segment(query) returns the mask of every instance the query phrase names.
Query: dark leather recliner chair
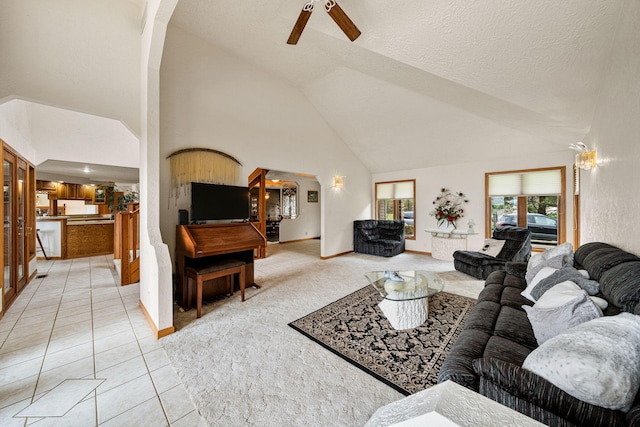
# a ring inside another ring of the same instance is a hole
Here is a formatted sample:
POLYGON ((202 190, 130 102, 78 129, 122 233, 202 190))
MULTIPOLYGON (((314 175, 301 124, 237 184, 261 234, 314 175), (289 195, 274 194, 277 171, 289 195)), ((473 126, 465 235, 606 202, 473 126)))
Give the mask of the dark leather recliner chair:
POLYGON ((400 220, 356 220, 353 227, 354 235, 354 252, 359 253, 388 257, 392 257, 405 251, 404 221, 400 220))
POLYGON ((499 240, 506 240, 505 244, 499 254, 495 257, 479 252, 473 251, 455 251, 453 255, 455 269, 480 279, 485 280, 492 271, 504 270, 507 262, 527 262, 532 254, 531 237, 529 229, 510 226, 498 227, 494 228, 493 238, 499 240))

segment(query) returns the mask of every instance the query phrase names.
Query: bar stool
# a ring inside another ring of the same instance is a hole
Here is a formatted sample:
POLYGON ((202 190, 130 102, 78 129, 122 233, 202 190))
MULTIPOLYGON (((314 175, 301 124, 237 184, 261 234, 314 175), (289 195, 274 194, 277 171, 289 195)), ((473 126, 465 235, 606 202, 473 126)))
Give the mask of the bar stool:
POLYGON ((40 229, 36 229, 36 235, 38 243, 41 249, 44 256, 45 260, 49 260, 49 257, 48 257, 41 241, 39 233, 40 229))
POLYGON ((208 280, 222 277, 226 277, 229 284, 230 295, 233 295, 233 280, 231 280, 235 274, 239 274, 239 279, 241 294, 241 301, 245 301, 245 268, 246 262, 234 259, 217 262, 200 268, 190 267, 186 268, 186 282, 183 286, 183 306, 186 310, 190 306, 192 298, 192 284, 195 280, 196 286, 196 298, 197 318, 201 318, 202 296, 203 283, 208 280))

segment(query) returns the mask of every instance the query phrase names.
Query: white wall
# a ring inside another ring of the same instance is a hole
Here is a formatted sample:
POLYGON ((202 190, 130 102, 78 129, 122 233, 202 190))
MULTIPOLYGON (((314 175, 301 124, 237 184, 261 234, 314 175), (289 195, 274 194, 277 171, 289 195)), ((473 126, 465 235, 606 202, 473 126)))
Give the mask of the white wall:
POLYGON ((238 159, 242 164, 238 185, 247 185, 247 177, 254 169, 289 170, 316 175, 321 186, 322 233, 321 254, 327 256, 352 250, 352 221, 367 216, 370 209, 370 173, 336 135, 300 91, 278 78, 171 25, 168 30, 161 71, 161 150, 160 154, 161 174, 161 227, 163 238, 172 251, 175 244, 175 227, 179 210, 188 208, 187 198, 175 200, 170 197, 170 171, 167 156, 176 150, 189 147, 205 147, 222 151, 238 159), (347 175, 347 182, 342 192, 328 191, 334 174, 347 175))
MULTIPOLYGON (((481 248, 485 238, 485 173, 551 167, 567 166, 566 189, 570 197, 572 191, 572 171, 573 153, 568 149, 555 155, 543 155, 535 157, 522 157, 509 160, 501 159, 490 162, 485 162, 458 164, 390 173, 374 174, 372 178, 372 198, 375 197, 373 191, 375 182, 411 179, 416 179, 416 199, 415 220, 416 240, 406 240, 406 249, 422 252, 432 252, 432 235, 424 230, 437 227, 437 222, 434 217, 428 214, 433 208, 433 201, 443 187, 455 191, 463 192, 469 200, 465 208, 465 216, 457 222, 457 228, 466 230, 468 221, 472 218, 475 222, 475 230, 480 234, 473 236, 469 236, 467 244, 470 250, 481 248)), ((566 241, 573 242, 573 208, 572 201, 569 196, 566 206, 566 241)), ((371 211, 370 218, 375 217, 375 212, 371 211)))
POLYGON ((159 184, 160 156, 159 158, 160 122, 159 112, 160 104, 160 67, 167 26, 178 0, 148 0, 147 5, 148 14, 141 42, 141 54, 142 72, 140 76, 141 84, 140 189, 140 249, 141 253, 140 280, 140 301, 161 336, 173 330, 173 299, 172 264, 167 245, 162 240, 159 223, 160 189, 159 184))
POLYGON ((137 134, 140 128, 140 7, 128 0, 64 0, 52 1, 30 0, 0 0, 0 55, 5 65, 0 70, 0 102, 12 97, 17 97, 106 117, 122 120, 137 134))
POLYGON ((638 239, 638 225, 640 221, 640 196, 636 187, 640 179, 640 65, 640 3, 636 0, 626 0, 625 11, 621 20, 608 67, 606 71, 591 130, 586 141, 588 145, 597 149, 598 167, 581 173, 581 239, 583 243, 594 241, 603 241, 640 255, 640 239, 638 239))
POLYGON ((26 103, 11 102, 0 104, 0 138, 24 158, 34 164, 36 155, 32 142, 28 110, 26 103))

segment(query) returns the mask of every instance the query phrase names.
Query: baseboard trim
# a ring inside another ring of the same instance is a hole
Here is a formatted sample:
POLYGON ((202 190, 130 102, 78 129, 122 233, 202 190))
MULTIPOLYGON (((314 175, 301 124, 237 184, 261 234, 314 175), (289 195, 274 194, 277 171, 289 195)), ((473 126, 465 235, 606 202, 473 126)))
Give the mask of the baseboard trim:
POLYGON ((431 252, 427 252, 412 250, 405 250, 405 252, 411 253, 424 255, 431 256, 432 256, 432 254, 431 252))
POLYGON ((348 251, 346 252, 340 253, 329 256, 321 256, 320 258, 321 260, 325 260, 342 256, 352 253, 354 252, 352 251, 348 251))
POLYGON ((157 339, 167 336, 175 332, 175 327, 173 326, 160 330, 158 330, 156 326, 144 305, 140 299, 139 301, 139 305, 149 324, 153 332, 157 339))
POLYGON ((309 238, 306 238, 293 240, 285 241, 280 241, 277 243, 283 244, 299 242, 305 241, 312 240, 320 239, 320 237, 313 237, 309 238))

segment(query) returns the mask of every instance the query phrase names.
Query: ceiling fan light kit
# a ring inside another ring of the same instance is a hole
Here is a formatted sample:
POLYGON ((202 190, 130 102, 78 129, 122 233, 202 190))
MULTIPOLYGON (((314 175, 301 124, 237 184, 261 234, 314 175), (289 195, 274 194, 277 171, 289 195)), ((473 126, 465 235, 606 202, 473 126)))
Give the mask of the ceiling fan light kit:
POLYGON ((351 41, 353 41, 361 35, 361 32, 353 22, 336 2, 335 0, 311 0, 305 4, 301 12, 287 41, 287 44, 296 45, 310 17, 313 10, 313 5, 315 1, 324 1, 324 5, 325 9, 329 15, 351 41))

